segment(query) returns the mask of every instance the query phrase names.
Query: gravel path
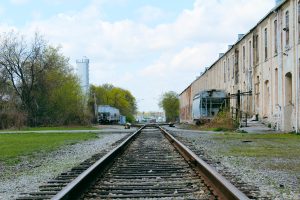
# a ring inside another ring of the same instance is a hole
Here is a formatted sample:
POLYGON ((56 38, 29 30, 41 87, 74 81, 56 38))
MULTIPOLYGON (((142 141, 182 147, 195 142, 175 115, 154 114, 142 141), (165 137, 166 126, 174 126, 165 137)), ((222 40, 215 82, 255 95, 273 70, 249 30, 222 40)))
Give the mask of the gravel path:
POLYGON ((94 140, 87 141, 67 146, 67 148, 63 148, 45 155, 41 155, 40 157, 30 161, 25 160, 16 166, 8 168, 0 165, 0 177, 1 181, 0 188, 0 199, 7 200, 14 199, 21 193, 31 192, 38 191, 38 186, 52 179, 61 173, 66 171, 82 162, 93 155, 93 154, 98 153, 105 149, 110 147, 113 143, 127 135, 129 133, 121 133, 117 134, 98 134, 99 138, 94 140))
POLYGON ((174 135, 185 139, 196 149, 205 153, 203 154, 208 156, 205 158, 214 162, 217 169, 217 171, 222 171, 224 167, 237 176, 244 182, 258 187, 260 191, 260 195, 261 199, 284 200, 300 200, 300 175, 297 171, 289 169, 300 166, 300 154, 299 159, 293 160, 287 158, 257 157, 229 156, 222 154, 228 148, 232 147, 232 145, 242 145, 240 144, 233 144, 233 141, 221 142, 218 140, 214 140, 213 135, 216 133, 207 133, 196 131, 185 131, 173 129, 171 131, 174 135), (273 169, 270 169, 270 166, 281 166, 273 169))

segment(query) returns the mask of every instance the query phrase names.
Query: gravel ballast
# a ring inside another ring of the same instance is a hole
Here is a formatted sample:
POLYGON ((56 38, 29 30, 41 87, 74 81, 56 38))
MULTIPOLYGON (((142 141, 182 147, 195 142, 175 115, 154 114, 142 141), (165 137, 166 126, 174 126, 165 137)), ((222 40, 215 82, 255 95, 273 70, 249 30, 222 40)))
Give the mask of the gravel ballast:
POLYGON ((118 140, 126 136, 128 133, 109 134, 105 134, 101 133, 103 134, 98 134, 99 138, 92 140, 81 142, 73 145, 69 145, 65 147, 55 151, 45 154, 38 156, 30 161, 24 160, 16 166, 11 166, 11 167, 0 165, 0 177, 1 181, 0 188, 0 199, 14 199, 18 197, 20 193, 26 193, 31 192, 38 191, 38 186, 52 179, 61 173, 67 171, 71 168, 78 165, 80 163, 89 158, 93 155, 111 147, 112 144, 118 140))
MULTIPOLYGON (((279 158, 271 155, 268 157, 253 157, 238 155, 240 156, 233 156, 225 153, 231 148, 238 145, 248 145, 246 144, 242 144, 237 141, 227 141, 215 139, 215 134, 221 134, 218 133, 180 130, 173 129, 169 131, 180 140, 185 140, 188 145, 186 146, 191 146, 202 154, 201 156, 213 163, 213 166, 221 173, 224 169, 229 170, 231 174, 237 177, 243 182, 256 187, 259 189, 259 195, 257 195, 257 199, 292 200, 300 199, 300 175, 296 167, 300 165, 300 154, 297 160, 286 157, 279 158)), ((298 147, 300 147, 300 143, 298 147)))

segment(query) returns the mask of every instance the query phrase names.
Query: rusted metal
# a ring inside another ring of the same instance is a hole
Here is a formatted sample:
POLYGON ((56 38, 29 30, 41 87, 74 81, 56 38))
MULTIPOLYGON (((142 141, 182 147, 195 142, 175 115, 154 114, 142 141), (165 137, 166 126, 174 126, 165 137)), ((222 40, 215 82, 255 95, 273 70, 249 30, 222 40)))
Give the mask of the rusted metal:
POLYGON ((112 162, 116 155, 117 154, 121 152, 140 132, 145 126, 143 126, 128 138, 115 148, 95 163, 82 173, 75 179, 53 197, 50 199, 55 200, 74 199, 84 190, 85 190, 96 177, 95 176, 105 170, 109 162, 112 162))
POLYGON ((212 167, 200 158, 183 144, 174 137, 164 129, 161 127, 159 127, 160 129, 168 139, 185 158, 188 161, 194 165, 198 168, 201 175, 204 179, 208 185, 212 187, 214 192, 222 199, 235 200, 235 199, 240 200, 249 200, 249 198, 243 193, 239 190, 221 175, 212 167))
POLYGON ((190 150, 157 124, 150 124, 142 127, 92 165, 84 164, 74 168, 69 172, 63 173, 50 185, 40 186, 40 192, 32 193, 30 197, 24 197, 19 199, 50 199, 54 200, 67 199, 77 199, 80 197, 84 199, 93 199, 93 195, 98 198, 165 198, 187 197, 189 199, 198 199, 197 195, 206 195, 211 199, 248 199, 247 197, 190 150), (198 169, 196 174, 182 158, 183 156, 194 169, 198 169), (169 140, 172 145, 163 137, 163 135, 169 140))
POLYGON ((89 189, 80 199, 90 200, 95 199, 134 199, 132 198, 144 199, 216 199, 213 193, 199 176, 169 142, 163 135, 159 129, 152 123, 152 127, 148 127, 142 131, 120 157, 118 157, 114 163, 89 189))

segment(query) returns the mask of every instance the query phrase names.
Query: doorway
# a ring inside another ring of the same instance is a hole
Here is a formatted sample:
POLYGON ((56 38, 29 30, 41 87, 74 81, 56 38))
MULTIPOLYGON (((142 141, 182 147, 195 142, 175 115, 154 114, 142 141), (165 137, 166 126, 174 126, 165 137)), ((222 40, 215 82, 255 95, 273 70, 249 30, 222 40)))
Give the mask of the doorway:
POLYGON ((284 130, 287 131, 291 131, 293 130, 292 121, 292 116, 293 106, 292 99, 293 95, 292 91, 292 76, 291 72, 287 72, 285 76, 285 91, 284 95, 285 99, 284 114, 283 118, 284 122, 284 130))

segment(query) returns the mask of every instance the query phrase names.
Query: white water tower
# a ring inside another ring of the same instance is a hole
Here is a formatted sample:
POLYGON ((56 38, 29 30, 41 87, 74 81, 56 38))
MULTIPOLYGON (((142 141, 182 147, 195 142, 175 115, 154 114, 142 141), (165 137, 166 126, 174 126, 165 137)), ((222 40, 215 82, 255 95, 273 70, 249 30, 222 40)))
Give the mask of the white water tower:
POLYGON ((84 57, 81 59, 76 60, 76 65, 77 65, 76 69, 77 75, 79 78, 81 87, 85 95, 86 94, 87 96, 89 89, 89 59, 86 57, 84 57))

